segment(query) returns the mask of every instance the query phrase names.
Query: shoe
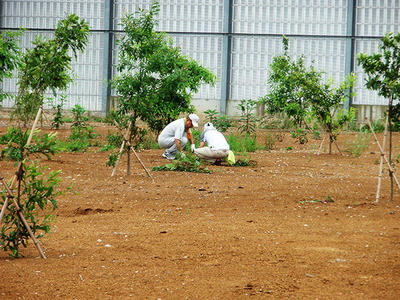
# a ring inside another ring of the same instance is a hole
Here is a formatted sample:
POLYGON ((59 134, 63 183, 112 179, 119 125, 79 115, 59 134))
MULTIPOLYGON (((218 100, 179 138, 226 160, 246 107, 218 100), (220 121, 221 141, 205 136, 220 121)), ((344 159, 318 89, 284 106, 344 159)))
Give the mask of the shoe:
POLYGON ((175 158, 175 156, 168 155, 164 152, 162 155, 162 157, 163 157, 169 160, 174 160, 175 158))
POLYGON ((219 158, 217 159, 216 159, 214 163, 212 165, 220 166, 221 164, 221 159, 219 158))

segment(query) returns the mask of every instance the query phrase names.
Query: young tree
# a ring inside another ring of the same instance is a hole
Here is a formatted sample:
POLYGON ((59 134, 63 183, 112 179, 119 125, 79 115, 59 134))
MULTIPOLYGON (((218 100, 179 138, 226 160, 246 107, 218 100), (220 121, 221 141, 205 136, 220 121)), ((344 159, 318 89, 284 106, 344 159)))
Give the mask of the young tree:
MULTIPOLYGON (((59 181, 57 174, 61 171, 51 172, 46 175, 37 163, 28 160, 29 155, 35 147, 31 143, 39 116, 38 112, 28 138, 28 129, 24 133, 22 130, 16 131, 20 136, 17 140, 14 136, 13 141, 19 141, 18 146, 20 150, 18 158, 20 161, 17 168, 16 176, 12 179, 10 187, 0 191, 0 203, 2 207, 0 214, 0 224, 3 219, 0 234, 0 244, 5 251, 11 251, 11 256, 16 257, 20 256, 19 249, 21 245, 26 246, 28 238, 32 238, 40 250, 36 238, 42 236, 42 232, 48 233, 50 229, 49 223, 53 217, 38 211, 48 212, 56 207, 55 197, 59 194, 56 187, 59 181), (11 195, 15 179, 17 183, 16 195, 11 195)), ((76 56, 78 51, 83 51, 87 43, 89 28, 85 21, 72 14, 65 19, 60 21, 56 30, 54 39, 46 41, 38 37, 34 43, 35 47, 27 50, 26 54, 22 57, 21 66, 19 70, 19 92, 17 97, 15 114, 25 125, 30 122, 36 111, 40 112, 46 90, 51 89, 54 93, 58 90, 65 90, 68 84, 72 80, 69 72, 72 59, 70 51, 76 56)), ((0 174, 3 185, 8 186, 0 174)))
POLYGON ((348 90, 354 86, 355 78, 353 74, 352 74, 342 82, 338 88, 334 88, 331 81, 324 83, 320 76, 311 77, 306 79, 303 84, 304 96, 310 105, 312 114, 323 128, 329 132, 329 153, 331 155, 332 143, 335 143, 340 153, 340 150, 336 143, 337 136, 339 135, 343 128, 348 122, 352 121, 355 115, 354 109, 352 108, 347 112, 344 111, 343 104, 349 96, 348 90))
POLYGON ((58 90, 65 90, 72 79, 70 73, 72 58, 70 54, 71 51, 76 59, 77 51, 83 51, 87 45, 89 30, 88 23, 84 20, 79 20, 78 15, 72 14, 59 22, 54 35, 53 39, 47 41, 38 35, 33 43, 35 47, 28 49, 21 59, 21 66, 19 69, 18 82, 19 90, 16 101, 14 114, 25 125, 31 121, 40 107, 42 106, 44 98, 44 94, 49 88, 55 95, 58 90))
POLYGON ((117 68, 121 75, 114 77, 113 84, 119 96, 116 112, 120 126, 130 130, 128 136, 130 144, 134 146, 142 133, 136 124, 139 119, 147 123, 152 130, 158 133, 170 122, 178 117, 180 113, 191 112, 195 109, 190 104, 193 93, 197 92, 202 83, 215 83, 213 74, 194 60, 184 56, 178 48, 173 46, 172 41, 163 33, 156 32, 154 28, 156 24, 156 17, 159 12, 159 2, 154 1, 149 11, 140 9, 137 14, 128 14, 122 20, 124 35, 118 42, 120 47, 119 54, 119 63, 117 68))
MULTIPOLYGON (((13 70, 17 69, 19 65, 20 59, 20 49, 18 45, 18 38, 21 34, 21 31, 16 32, 0 32, 0 84, 3 82, 4 78, 11 78, 13 70)), ((0 105, 4 98, 8 95, 1 90, 0 91, 0 105)))
MULTIPOLYGON (((365 85, 369 89, 377 91, 379 95, 388 99, 389 148, 389 164, 391 164, 392 148, 392 128, 395 115, 398 119, 398 113, 392 114, 400 110, 400 106, 398 103, 394 110, 393 107, 393 101, 400 99, 400 33, 395 34, 387 32, 381 40, 382 42, 379 46, 380 53, 375 53, 371 55, 363 53, 359 53, 357 57, 359 66, 360 64, 367 76, 365 85)), ((391 182, 391 194, 390 199, 393 200, 393 174, 391 170, 389 170, 389 174, 391 182)))
POLYGON ((270 72, 268 80, 268 83, 270 87, 270 92, 260 100, 266 104, 266 110, 272 114, 284 112, 290 119, 294 120, 297 126, 301 127, 308 112, 309 106, 307 99, 304 98, 303 84, 306 78, 319 78, 320 74, 313 67, 307 68, 304 64, 304 57, 302 56, 296 61, 291 58, 288 53, 289 45, 289 41, 287 37, 283 36, 283 40, 284 54, 279 56, 274 57, 272 62, 270 65, 270 72))

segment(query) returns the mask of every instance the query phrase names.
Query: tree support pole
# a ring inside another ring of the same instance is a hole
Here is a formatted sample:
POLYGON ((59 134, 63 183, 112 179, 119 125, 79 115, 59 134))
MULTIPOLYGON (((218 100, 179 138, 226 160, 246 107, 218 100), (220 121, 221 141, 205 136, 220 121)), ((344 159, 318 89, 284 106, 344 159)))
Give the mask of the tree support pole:
POLYGON ((400 190, 400 184, 397 178, 394 173, 394 171, 384 152, 374 131, 372 128, 370 121, 368 119, 368 124, 378 146, 382 156, 383 156, 384 159, 398 187, 400 190))
MULTIPOLYGON (((130 131, 131 125, 133 123, 130 123, 128 127, 128 129, 125 135, 120 131, 123 136, 123 140, 124 139, 121 145, 119 153, 117 157, 117 159, 112 173, 111 176, 112 178, 115 175, 117 168, 118 163, 122 154, 124 148, 127 140, 128 140, 128 135, 130 131)), ((118 123, 114 120, 114 121, 117 125, 118 130, 119 128, 119 127, 118 123)))
POLYGON ((119 126, 117 122, 114 119, 114 122, 120 132, 124 137, 124 143, 126 143, 133 153, 143 168, 146 172, 149 177, 152 178, 152 177, 149 171, 146 167, 142 161, 139 157, 134 149, 128 139, 128 137, 125 133, 125 135, 123 135, 122 131, 119 126))
MULTIPOLYGON (((383 171, 384 153, 381 152, 380 165, 379 173, 378 178, 378 184, 377 188, 376 201, 374 202, 379 203, 381 185, 382 175, 383 171)), ((386 117, 384 135, 382 149, 384 152, 385 150, 386 142, 388 126, 388 114, 386 117)))

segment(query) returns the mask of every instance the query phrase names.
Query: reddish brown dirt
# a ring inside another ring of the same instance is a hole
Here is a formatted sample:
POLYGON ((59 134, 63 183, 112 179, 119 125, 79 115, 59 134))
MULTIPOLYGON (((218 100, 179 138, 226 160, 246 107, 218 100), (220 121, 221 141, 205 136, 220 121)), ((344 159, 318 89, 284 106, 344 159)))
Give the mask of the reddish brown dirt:
MULTIPOLYGON (((60 197, 52 232, 40 240, 48 258, 41 260, 32 242, 22 251, 24 258, 10 259, 5 252, 0 252, 0 299, 64 298, 69 299, 122 299, 130 297, 138 299, 242 299, 248 296, 276 299, 398 299, 400 294, 400 192, 395 188, 394 201, 389 203, 389 179, 385 172, 380 203, 374 203, 376 190, 379 157, 376 146, 371 137, 370 148, 359 157, 337 154, 312 154, 321 142, 312 140, 306 145, 298 145, 285 133, 283 141, 275 143, 275 150, 253 153, 250 157, 258 163, 255 167, 210 166, 212 174, 169 172, 152 172, 153 180, 149 178, 135 159, 131 176, 125 173, 126 156, 122 161, 116 177, 110 178, 111 169, 105 166, 108 153, 97 153, 93 149, 86 153, 58 153, 53 161, 42 161, 52 169, 62 169, 63 187, 72 186, 76 194, 69 193, 60 197), (322 202, 331 198, 335 202, 322 202), (284 150, 290 145, 294 150, 284 150)), ((161 150, 144 150, 138 154, 149 168, 165 164, 161 150)), ((13 162, 0 161, 1 172, 8 178, 14 173, 13 162)), ((338 141, 343 150, 356 134, 343 134, 338 141)), ((399 134, 394 137, 395 154, 399 153, 399 134)), ((2 126, 0 135, 6 131, 2 126)))

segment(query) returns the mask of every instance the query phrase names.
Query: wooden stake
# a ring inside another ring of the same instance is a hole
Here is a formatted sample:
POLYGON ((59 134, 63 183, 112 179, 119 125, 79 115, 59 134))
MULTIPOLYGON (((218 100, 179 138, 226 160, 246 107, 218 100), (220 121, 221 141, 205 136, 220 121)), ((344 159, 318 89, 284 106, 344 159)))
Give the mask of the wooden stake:
MULTIPOLYGON (((146 167, 142 161, 139 157, 134 149, 128 139, 124 137, 124 141, 132 151, 139 162, 143 168, 146 172, 149 177, 152 178, 152 177, 149 171, 146 167)), ((122 131, 119 127, 118 124, 114 119, 114 122, 121 133, 122 135, 122 131)))
POLYGON ((12 192, 2 176, 0 175, 0 179, 5 187, 7 191, 7 199, 12 199, 13 202, 16 208, 18 214, 33 241, 40 254, 43 259, 47 259, 43 251, 40 246, 39 242, 38 241, 34 235, 19 206, 12 193, 12 192))
POLYGON ((321 150, 326 137, 326 135, 324 135, 323 139, 320 145, 319 149, 317 153, 317 155, 319 155, 321 150))
MULTIPOLYGON (((26 144, 25 147, 28 147, 31 143, 33 136, 35 130, 41 114, 42 112, 42 108, 40 107, 35 118, 31 131, 26 144)), ((7 208, 8 204, 8 198, 6 198, 4 202, 3 206, 0 213, 0 224, 3 216, 4 216, 5 210, 7 208)), ((10 185, 10 189, 12 189, 14 184, 17 177, 15 174, 11 181, 10 185)), ((17 172, 19 172, 22 165, 22 162, 20 162, 17 167, 17 172)))
MULTIPOLYGON (((378 184, 377 189, 376 200, 375 202, 379 203, 380 194, 381 184, 383 169, 383 165, 384 159, 382 151, 381 153, 380 162, 380 166, 378 178, 378 184)), ((385 151, 386 141, 388 125, 388 119, 389 121, 388 114, 386 117, 384 135, 382 149, 384 151, 385 151)))
POLYGON ((376 141, 382 156, 387 164, 389 169, 392 173, 396 183, 399 189, 400 189, 400 184, 397 178, 394 173, 394 171, 385 154, 374 131, 373 130, 370 121, 367 119, 369 127, 370 127, 371 132, 372 132, 374 137, 376 141))
POLYGON ((128 129, 125 135, 122 132, 119 127, 118 123, 114 120, 115 124, 116 122, 117 127, 120 131, 122 135, 124 140, 123 141, 120 148, 119 154, 118 154, 116 162, 112 173, 111 176, 112 178, 115 175, 117 168, 118 163, 122 153, 125 146, 125 144, 128 139, 128 134, 130 131, 131 125, 132 123, 129 124, 128 129))

